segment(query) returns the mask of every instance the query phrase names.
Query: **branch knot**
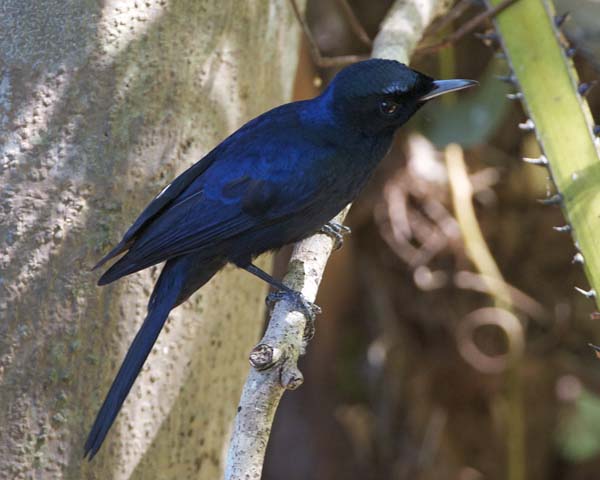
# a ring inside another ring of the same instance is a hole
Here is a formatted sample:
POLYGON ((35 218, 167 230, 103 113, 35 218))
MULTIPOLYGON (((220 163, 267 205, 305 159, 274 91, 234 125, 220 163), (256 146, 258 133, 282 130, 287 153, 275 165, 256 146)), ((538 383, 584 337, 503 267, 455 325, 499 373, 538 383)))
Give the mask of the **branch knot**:
POLYGON ((265 343, 260 343, 254 347, 249 356, 249 361, 252 367, 259 371, 267 370, 279 362, 282 356, 282 350, 265 343))
POLYGON ((282 387, 288 390, 294 390, 303 384, 304 378, 302 372, 298 368, 295 362, 288 361, 281 367, 280 376, 280 383, 282 387))

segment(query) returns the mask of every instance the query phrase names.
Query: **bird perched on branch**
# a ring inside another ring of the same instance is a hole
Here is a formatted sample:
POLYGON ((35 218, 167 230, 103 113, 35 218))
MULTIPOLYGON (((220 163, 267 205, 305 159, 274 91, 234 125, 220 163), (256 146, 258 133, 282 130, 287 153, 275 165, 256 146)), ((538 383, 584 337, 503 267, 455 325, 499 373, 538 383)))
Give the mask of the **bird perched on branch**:
POLYGON ((427 101, 440 95, 473 86, 476 82, 468 80, 435 80, 393 60, 372 59, 349 66, 338 74, 323 93, 314 99, 286 104, 267 112, 244 125, 162 190, 139 216, 118 244, 94 268, 100 267, 116 256, 125 253, 101 277, 98 284, 104 285, 161 262, 166 262, 149 300, 147 316, 129 349, 95 421, 85 445, 85 454, 91 459, 98 451, 118 413, 171 310, 183 302, 228 263, 232 263, 268 282, 282 295, 291 296, 298 308, 311 317, 316 308, 303 297, 252 264, 253 258, 264 252, 301 240, 321 230, 338 238, 342 234, 342 226, 328 222, 356 197, 390 147, 395 132, 427 101))

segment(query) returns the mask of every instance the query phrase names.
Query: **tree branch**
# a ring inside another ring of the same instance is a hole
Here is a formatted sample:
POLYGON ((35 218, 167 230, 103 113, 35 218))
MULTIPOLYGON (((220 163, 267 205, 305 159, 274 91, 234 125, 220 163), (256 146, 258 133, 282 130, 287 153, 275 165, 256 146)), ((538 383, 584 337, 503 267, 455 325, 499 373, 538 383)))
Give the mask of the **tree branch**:
MULTIPOLYGON (((264 458, 276 409, 285 390, 293 390, 302 384, 303 378, 296 361, 306 348, 303 338, 306 322, 304 315, 294 310, 293 306, 285 298, 274 305, 266 333, 250 355, 251 369, 243 389, 233 430, 227 458, 225 480, 260 479, 264 458)), ((427 0, 422 2, 397 1, 391 8, 383 22, 379 33, 375 39, 372 57, 396 59, 406 64, 426 28, 434 18, 450 5, 443 0, 427 0)), ((328 259, 334 245, 331 238, 322 234, 317 234, 295 245, 284 283, 295 290, 300 291, 310 301, 314 301, 328 259)), ((349 206, 333 220, 343 224, 349 206)))

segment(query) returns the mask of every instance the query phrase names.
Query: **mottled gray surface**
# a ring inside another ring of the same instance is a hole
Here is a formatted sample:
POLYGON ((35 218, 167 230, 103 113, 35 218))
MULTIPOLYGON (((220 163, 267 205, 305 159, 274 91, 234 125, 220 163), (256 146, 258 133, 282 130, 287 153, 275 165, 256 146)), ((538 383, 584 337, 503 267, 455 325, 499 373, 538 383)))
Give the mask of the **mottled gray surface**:
POLYGON ((82 464, 82 444, 101 401, 128 346, 144 316, 147 299, 159 271, 156 267, 106 288, 95 287, 98 274, 88 269, 112 245, 140 210, 166 183, 246 120, 290 98, 297 48, 297 29, 286 1, 183 0, 107 1, 4 0, 0 6, 0 467, 2 478, 128 479, 177 478, 214 479, 220 476, 223 454, 247 367, 247 355, 258 336, 262 321, 264 286, 243 272, 227 270, 172 315, 103 449, 91 465, 82 464))

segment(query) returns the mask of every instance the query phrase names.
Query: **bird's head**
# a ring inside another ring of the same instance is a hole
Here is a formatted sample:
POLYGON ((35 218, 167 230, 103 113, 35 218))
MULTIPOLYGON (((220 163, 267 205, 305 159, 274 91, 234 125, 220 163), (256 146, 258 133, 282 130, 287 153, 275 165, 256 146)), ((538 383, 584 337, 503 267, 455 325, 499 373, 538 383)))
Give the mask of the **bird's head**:
POLYGON ((374 135, 386 132, 392 132, 406 122, 425 102, 442 94, 468 88, 478 83, 471 80, 435 80, 394 60, 371 59, 348 66, 337 74, 324 94, 329 101, 337 121, 347 122, 364 133, 374 135))

